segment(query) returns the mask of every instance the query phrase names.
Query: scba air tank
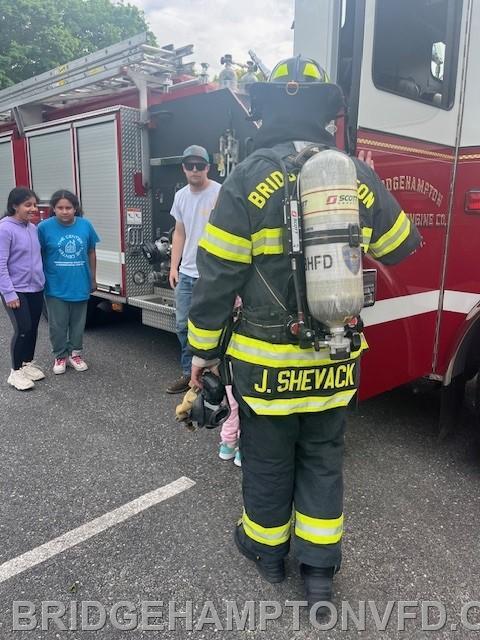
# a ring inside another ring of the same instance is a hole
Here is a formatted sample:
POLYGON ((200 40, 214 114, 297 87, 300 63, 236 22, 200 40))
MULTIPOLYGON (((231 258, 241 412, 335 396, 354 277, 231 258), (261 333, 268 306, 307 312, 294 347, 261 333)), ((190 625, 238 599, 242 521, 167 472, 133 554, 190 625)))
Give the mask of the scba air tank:
POLYGON ((307 302, 310 313, 314 318, 328 327, 333 335, 339 338, 344 332, 344 326, 360 313, 364 302, 357 189, 357 177, 354 162, 341 151, 327 149, 314 154, 302 167, 299 178, 303 217, 303 230, 307 302))

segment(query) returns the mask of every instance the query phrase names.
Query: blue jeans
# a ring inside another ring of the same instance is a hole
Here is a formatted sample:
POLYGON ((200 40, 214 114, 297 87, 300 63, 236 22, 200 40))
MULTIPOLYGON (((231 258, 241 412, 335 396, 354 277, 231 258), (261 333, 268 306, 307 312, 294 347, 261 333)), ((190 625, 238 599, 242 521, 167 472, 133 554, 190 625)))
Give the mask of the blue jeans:
POLYGON ((183 375, 190 377, 191 371, 192 356, 188 352, 188 332, 187 323, 192 299, 193 287, 197 279, 193 277, 184 274, 180 272, 178 282, 175 288, 176 318, 176 330, 181 349, 181 366, 183 375))

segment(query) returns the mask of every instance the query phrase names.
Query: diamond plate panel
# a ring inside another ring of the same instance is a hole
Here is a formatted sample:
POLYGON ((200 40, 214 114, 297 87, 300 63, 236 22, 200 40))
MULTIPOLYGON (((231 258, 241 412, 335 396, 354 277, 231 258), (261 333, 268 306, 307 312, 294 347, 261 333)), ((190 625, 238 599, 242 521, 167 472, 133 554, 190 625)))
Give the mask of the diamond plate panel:
POLYGON ((160 313, 156 311, 152 311, 147 309, 142 309, 142 323, 148 326, 165 330, 176 334, 176 324, 175 311, 173 310, 160 313))
POLYGON ((139 110, 123 106, 120 110, 121 134, 121 161, 123 193, 124 230, 126 297, 145 295, 153 293, 153 284, 148 282, 147 277, 152 268, 141 252, 141 243, 153 240, 152 204, 150 192, 144 197, 135 194, 134 173, 141 173, 141 138, 139 124, 140 115, 139 110), (141 224, 129 224, 127 209, 141 210, 141 224), (133 274, 138 271, 145 273, 145 284, 136 284, 133 279, 133 274))
POLYGON ((175 308, 175 295, 173 290, 169 288, 160 287, 155 285, 154 289, 154 293, 162 297, 164 301, 164 303, 175 308))

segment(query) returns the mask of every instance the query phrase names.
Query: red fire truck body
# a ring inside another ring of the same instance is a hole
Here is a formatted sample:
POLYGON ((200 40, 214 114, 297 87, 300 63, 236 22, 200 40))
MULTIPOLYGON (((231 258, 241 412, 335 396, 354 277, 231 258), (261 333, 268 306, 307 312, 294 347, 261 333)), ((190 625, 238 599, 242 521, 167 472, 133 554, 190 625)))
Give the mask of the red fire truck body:
POLYGON ((340 2, 325 0, 296 0, 295 29, 295 52, 324 61, 333 79, 341 85, 347 97, 349 116, 347 127, 351 152, 371 151, 376 170, 420 231, 424 240, 424 246, 403 263, 394 267, 384 267, 366 258, 364 266, 378 269, 377 303, 363 312, 370 349, 363 362, 361 395, 367 397, 423 376, 442 382, 450 391, 445 394, 445 413, 460 399, 465 380, 478 372, 480 360, 480 263, 477 259, 480 229, 480 128, 477 115, 480 96, 480 44, 474 36, 480 29, 480 2, 473 0, 344 0, 340 2))

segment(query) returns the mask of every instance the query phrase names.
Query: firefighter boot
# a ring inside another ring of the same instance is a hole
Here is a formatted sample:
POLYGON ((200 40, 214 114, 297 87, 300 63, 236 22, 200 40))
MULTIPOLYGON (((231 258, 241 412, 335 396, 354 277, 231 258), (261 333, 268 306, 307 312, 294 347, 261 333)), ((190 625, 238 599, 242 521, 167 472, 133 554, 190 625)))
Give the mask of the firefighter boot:
MULTIPOLYGON (((305 589, 306 599, 310 608, 317 603, 322 602, 332 602, 332 596, 333 576, 335 572, 335 567, 330 567, 326 568, 313 566, 304 564, 300 564, 300 573, 305 585, 305 589)), ((319 606, 316 613, 318 619, 325 616, 331 611, 327 606, 319 606)))
POLYGON ((235 543, 240 553, 250 560, 254 562, 258 571, 262 577, 270 583, 277 583, 282 582, 285 578, 285 568, 283 558, 263 557, 256 554, 245 547, 245 541, 246 535, 241 524, 240 524, 235 528, 234 537, 235 543))

